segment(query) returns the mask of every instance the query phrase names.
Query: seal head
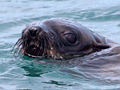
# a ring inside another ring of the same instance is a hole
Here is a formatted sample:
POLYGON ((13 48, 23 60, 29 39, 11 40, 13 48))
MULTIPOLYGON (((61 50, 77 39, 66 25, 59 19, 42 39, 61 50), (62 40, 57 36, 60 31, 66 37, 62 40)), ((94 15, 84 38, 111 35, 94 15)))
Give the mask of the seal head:
POLYGON ((83 26, 75 22, 69 20, 61 19, 57 19, 53 18, 55 19, 51 19, 40 22, 34 22, 26 26, 26 28, 22 31, 22 35, 15 45, 15 54, 16 52, 20 52, 24 55, 40 58, 45 58, 66 59, 81 56, 85 55, 111 47, 107 44, 107 40, 104 37, 100 36, 83 26))

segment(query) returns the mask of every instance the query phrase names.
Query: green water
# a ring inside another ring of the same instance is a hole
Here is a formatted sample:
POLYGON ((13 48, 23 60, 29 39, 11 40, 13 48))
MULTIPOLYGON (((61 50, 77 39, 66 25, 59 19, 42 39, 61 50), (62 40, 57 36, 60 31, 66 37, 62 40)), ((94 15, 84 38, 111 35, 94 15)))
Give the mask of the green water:
POLYGON ((119 90, 120 88, 120 83, 114 84, 110 84, 96 80, 89 78, 74 66, 73 68, 73 66, 67 67, 69 66, 53 63, 45 63, 43 62, 48 60, 40 60, 27 57, 14 57, 12 53, 12 48, 15 43, 21 35, 22 30, 24 29, 25 25, 33 21, 37 21, 52 18, 58 18, 56 17, 62 18, 66 18, 77 22, 83 25, 97 33, 106 37, 112 40, 120 43, 119 36, 120 38, 119 32, 120 34, 120 0, 87 0, 0 0, 0 90, 119 90))

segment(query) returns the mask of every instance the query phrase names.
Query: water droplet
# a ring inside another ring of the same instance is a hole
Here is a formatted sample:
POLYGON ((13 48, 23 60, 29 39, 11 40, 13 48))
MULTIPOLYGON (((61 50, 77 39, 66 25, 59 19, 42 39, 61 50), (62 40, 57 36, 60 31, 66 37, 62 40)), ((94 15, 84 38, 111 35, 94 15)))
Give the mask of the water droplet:
POLYGON ((22 59, 19 60, 22 61, 22 59))

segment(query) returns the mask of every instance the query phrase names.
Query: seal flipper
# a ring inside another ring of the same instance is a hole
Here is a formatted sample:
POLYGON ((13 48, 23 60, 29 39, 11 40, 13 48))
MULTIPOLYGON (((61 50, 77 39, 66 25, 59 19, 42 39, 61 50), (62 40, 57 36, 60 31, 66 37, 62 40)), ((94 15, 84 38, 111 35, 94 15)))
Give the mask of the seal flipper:
POLYGON ((105 44, 101 43, 96 43, 95 46, 95 48, 100 49, 105 49, 110 48, 110 45, 105 44))

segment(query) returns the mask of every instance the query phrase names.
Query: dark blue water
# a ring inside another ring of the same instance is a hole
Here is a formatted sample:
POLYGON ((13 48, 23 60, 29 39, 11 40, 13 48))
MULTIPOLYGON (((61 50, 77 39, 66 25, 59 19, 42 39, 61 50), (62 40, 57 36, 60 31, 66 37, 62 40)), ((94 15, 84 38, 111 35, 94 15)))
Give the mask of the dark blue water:
MULTIPOLYGON (((45 63, 45 61, 50 61, 48 60, 40 60, 27 57, 14 57, 12 53, 12 48, 15 43, 21 35, 22 30, 24 29, 25 25, 31 22, 36 21, 52 18, 58 18, 56 17, 62 18, 66 18, 77 22, 83 25, 97 33, 106 37, 112 40, 120 43, 120 33, 120 0, 86 0, 0 0, 0 90, 21 90, 25 89, 36 90, 119 90, 120 88, 120 83, 112 83, 112 80, 116 79, 120 80, 120 77, 116 78, 115 77, 117 76, 113 76, 105 75, 108 77, 104 78, 104 74, 99 75, 99 77, 96 77, 97 79, 90 78, 87 74, 85 74, 81 71, 75 65, 73 66, 67 66, 66 64, 62 64, 58 61, 57 63, 45 63), (108 80, 110 77, 110 81, 108 80)), ((120 68, 116 69, 120 71, 120 68)))

